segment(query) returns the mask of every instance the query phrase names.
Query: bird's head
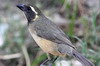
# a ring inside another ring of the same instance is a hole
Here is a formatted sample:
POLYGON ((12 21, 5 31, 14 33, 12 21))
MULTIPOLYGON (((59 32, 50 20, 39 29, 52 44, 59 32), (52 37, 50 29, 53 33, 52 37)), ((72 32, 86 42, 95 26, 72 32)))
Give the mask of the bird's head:
POLYGON ((18 4, 17 7, 25 13, 23 14, 25 14, 28 21, 28 22, 36 20, 38 17, 42 15, 41 11, 35 6, 33 6, 22 4, 18 4))

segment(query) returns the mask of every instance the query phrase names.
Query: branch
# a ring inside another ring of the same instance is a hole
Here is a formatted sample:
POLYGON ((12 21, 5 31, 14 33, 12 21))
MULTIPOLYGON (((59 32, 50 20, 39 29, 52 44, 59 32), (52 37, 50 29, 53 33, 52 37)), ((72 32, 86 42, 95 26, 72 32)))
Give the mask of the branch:
POLYGON ((68 0, 65 0, 63 6, 62 5, 61 11, 64 11, 66 9, 67 1, 68 0))
POLYGON ((26 66, 31 66, 31 64, 29 56, 25 45, 24 46, 23 44, 22 49, 26 62, 26 66))
POLYGON ((19 58, 23 55, 20 53, 14 53, 16 54, 4 55, 0 55, 0 59, 5 60, 14 59, 15 58, 19 58))

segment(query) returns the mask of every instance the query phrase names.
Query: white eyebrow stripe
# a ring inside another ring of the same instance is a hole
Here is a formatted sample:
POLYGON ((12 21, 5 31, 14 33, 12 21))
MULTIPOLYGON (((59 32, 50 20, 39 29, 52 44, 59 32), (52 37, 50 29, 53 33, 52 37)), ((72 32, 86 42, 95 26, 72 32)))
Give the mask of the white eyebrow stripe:
POLYGON ((31 6, 30 7, 32 10, 33 11, 37 14, 39 13, 35 11, 37 10, 33 9, 35 8, 31 6))

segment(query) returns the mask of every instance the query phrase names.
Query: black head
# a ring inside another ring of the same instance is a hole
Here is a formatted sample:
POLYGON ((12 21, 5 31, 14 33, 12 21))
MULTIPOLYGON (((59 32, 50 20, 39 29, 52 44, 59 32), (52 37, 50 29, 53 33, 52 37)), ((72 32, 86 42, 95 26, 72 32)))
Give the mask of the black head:
POLYGON ((24 12, 28 21, 28 22, 33 21, 37 18, 42 15, 41 11, 35 6, 33 6, 33 7, 28 5, 22 4, 18 4, 17 7, 24 12))

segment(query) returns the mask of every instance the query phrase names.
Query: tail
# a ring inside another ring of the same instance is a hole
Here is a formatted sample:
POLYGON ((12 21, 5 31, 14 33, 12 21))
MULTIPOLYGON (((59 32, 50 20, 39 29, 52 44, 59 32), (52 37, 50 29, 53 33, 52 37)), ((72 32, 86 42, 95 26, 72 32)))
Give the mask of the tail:
POLYGON ((83 56, 78 52, 75 50, 73 50, 73 57, 77 59, 79 61, 85 66, 95 66, 95 65, 83 56))

